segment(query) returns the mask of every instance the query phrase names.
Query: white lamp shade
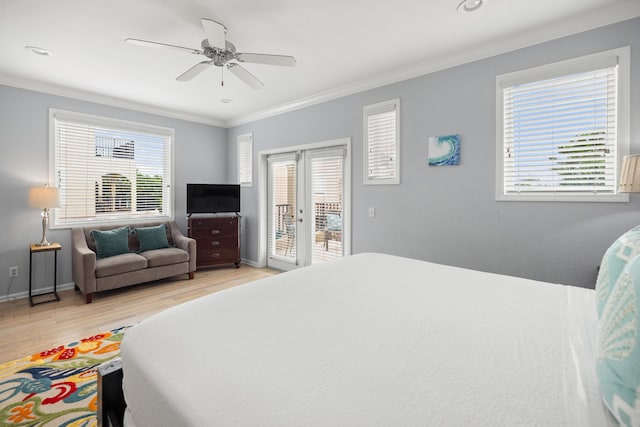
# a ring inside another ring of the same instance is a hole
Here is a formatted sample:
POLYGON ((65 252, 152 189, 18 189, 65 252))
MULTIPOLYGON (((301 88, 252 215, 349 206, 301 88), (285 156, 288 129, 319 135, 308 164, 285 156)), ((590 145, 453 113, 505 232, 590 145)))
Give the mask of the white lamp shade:
POLYGON ((29 206, 32 207, 44 209, 47 208, 55 208, 60 206, 59 199, 59 191, 57 187, 49 187, 43 186, 41 187, 31 187, 29 191, 29 206))
POLYGON ((624 156, 619 185, 619 192, 625 193, 636 192, 640 192, 640 155, 637 154, 633 155, 624 156))

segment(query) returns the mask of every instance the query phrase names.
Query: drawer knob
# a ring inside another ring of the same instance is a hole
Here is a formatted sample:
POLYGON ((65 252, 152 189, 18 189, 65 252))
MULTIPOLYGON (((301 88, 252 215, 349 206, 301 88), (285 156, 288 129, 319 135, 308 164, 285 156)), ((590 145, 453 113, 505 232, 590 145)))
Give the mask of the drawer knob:
POLYGON ((212 241, 211 244, 213 246, 217 246, 221 243, 218 241, 212 241))
POLYGON ((220 254, 218 253, 214 253, 210 255, 212 256, 210 257, 215 258, 220 256, 220 254))
POLYGON ((220 234, 220 230, 214 229, 212 229, 211 232, 211 234, 220 234))

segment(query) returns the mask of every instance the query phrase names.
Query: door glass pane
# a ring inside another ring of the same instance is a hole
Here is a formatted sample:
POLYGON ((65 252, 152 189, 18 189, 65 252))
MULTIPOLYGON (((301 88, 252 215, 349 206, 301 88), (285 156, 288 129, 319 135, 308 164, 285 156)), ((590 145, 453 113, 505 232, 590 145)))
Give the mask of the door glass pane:
POLYGON ((309 163, 310 167, 311 187, 312 216, 311 257, 313 264, 323 262, 337 258, 342 257, 344 253, 343 234, 343 179, 344 157, 336 155, 318 157, 312 157, 309 163))
POLYGON ((295 160, 270 161, 270 186, 269 190, 270 196, 269 241, 269 251, 271 256, 295 263, 297 250, 296 239, 297 224, 296 219, 296 212, 297 208, 296 193, 297 172, 295 160))

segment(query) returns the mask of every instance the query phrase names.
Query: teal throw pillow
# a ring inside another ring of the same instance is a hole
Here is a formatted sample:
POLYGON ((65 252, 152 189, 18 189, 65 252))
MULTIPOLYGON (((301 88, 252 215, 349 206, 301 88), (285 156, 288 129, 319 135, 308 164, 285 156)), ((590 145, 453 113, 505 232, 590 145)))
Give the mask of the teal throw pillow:
POLYGON ((638 327, 640 322, 640 256, 635 256, 622 271, 603 308, 598 325, 597 358, 596 369, 601 393, 606 405, 622 426, 640 426, 640 336, 638 327))
POLYGON ((161 224, 161 225, 150 227, 136 228, 135 230, 138 237, 139 245, 139 251, 142 252, 157 249, 167 248, 170 247, 167 237, 166 230, 166 224, 161 224))
POLYGON ((128 237, 129 231, 128 227, 123 227, 110 230, 93 230, 90 232, 96 243, 96 254, 98 259, 100 259, 129 252, 128 241, 128 237))
POLYGON ((601 262, 596 284, 596 300, 598 316, 600 317, 604 306, 623 269, 636 255, 640 254, 640 226, 637 226, 627 232, 617 239, 608 249, 605 253, 601 262))

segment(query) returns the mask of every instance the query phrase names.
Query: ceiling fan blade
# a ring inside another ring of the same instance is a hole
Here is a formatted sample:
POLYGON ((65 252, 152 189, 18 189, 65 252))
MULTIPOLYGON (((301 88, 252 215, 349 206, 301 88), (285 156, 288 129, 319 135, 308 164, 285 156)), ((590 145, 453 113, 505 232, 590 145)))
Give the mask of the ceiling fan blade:
POLYGON ((234 63, 228 63, 227 68, 237 77, 249 86, 254 89, 258 89, 263 88, 264 84, 244 68, 238 64, 234 63))
POLYGON ((124 40, 132 44, 150 47, 161 47, 173 49, 185 52, 185 51, 194 54, 201 54, 203 51, 186 47, 185 47, 168 44, 132 38, 128 38, 124 40))
POLYGON ((216 22, 216 21, 204 18, 201 18, 201 21, 210 46, 216 47, 224 50, 226 47, 226 27, 220 23, 216 22))
POLYGON ((292 67, 296 65, 296 61, 293 56, 279 55, 264 54, 250 53, 238 53, 235 55, 237 60, 241 62, 254 63, 283 66, 288 66, 292 67))
POLYGON ((176 80, 181 81, 188 81, 192 79, 209 67, 212 63, 212 61, 204 61, 195 65, 176 78, 176 80))

